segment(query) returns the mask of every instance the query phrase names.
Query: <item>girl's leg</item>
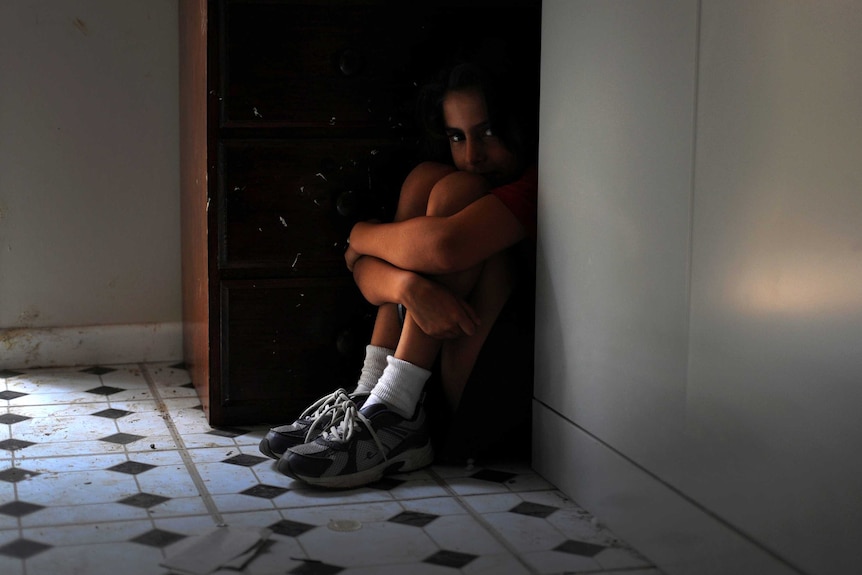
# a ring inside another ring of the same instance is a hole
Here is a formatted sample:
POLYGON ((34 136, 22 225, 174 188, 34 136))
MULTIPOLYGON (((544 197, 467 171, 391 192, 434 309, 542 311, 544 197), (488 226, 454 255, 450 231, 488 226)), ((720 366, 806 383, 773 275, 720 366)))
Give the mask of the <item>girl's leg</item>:
POLYGON ((465 386, 469 378, 481 350, 491 330, 514 289, 515 281, 511 259, 507 252, 501 252, 486 261, 478 280, 468 299, 479 317, 481 322, 476 332, 472 336, 444 342, 441 351, 441 371, 440 378, 445 399, 451 414, 456 412, 465 386))
MULTIPOLYGON (((407 418, 414 411, 430 373, 430 369, 440 352, 442 341, 428 335, 414 322, 408 309, 395 353, 372 393, 371 402, 382 401, 407 418)), ((438 216, 456 213, 488 192, 484 179, 461 172, 455 172, 445 177, 434 186, 428 199, 426 215, 438 216)), ((458 295, 465 298, 473 289, 482 273, 484 262, 471 269, 433 278, 451 289, 458 295)))
MULTIPOLYGON (((483 178, 462 172, 455 172, 446 176, 434 185, 428 198, 425 216, 447 216, 458 212, 487 193, 487 185, 483 178)), ((396 352, 396 357, 427 369, 434 363, 441 347, 441 341, 426 334, 414 323, 408 309, 403 331, 396 352)), ((466 298, 474 287, 485 263, 481 263, 474 268, 451 274, 434 276, 434 279, 453 290, 457 295, 466 298)))
MULTIPOLYGON (((413 170, 404 181, 400 194, 394 221, 402 221, 416 217, 426 215, 432 191, 435 185, 445 177, 456 170, 452 166, 429 162, 425 162, 413 170)), ((371 344, 382 348, 395 349, 401 336, 401 323, 396 304, 386 304, 379 307, 372 333, 371 344)))

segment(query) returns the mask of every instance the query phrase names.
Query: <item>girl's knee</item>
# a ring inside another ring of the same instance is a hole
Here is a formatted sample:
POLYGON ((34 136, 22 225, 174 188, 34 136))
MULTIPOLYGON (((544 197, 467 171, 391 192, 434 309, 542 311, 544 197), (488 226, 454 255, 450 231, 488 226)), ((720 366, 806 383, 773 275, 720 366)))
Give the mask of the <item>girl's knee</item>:
POLYGON ((455 171, 440 179, 432 188, 428 199, 426 215, 433 216, 446 216, 456 213, 488 193, 488 185, 485 179, 479 175, 461 171, 455 171))
POLYGON ((455 168, 449 165, 432 162, 424 162, 412 170, 403 183, 400 194, 395 218, 396 222, 412 218, 426 215, 430 195, 433 188, 436 184, 448 175, 454 172, 455 168))

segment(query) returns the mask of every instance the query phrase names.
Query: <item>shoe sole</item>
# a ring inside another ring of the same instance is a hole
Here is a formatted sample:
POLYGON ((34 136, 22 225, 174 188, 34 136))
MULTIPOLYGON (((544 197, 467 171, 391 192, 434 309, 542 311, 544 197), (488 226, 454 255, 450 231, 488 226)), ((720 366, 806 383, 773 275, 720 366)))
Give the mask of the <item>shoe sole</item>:
POLYGON ((280 459, 278 463, 279 472, 312 485, 328 488, 343 489, 363 486, 379 480, 386 474, 405 473, 423 468, 431 464, 434 458, 433 448, 430 441, 421 447, 407 450, 371 468, 351 474, 345 475, 317 477, 304 476, 296 473, 291 469, 287 458, 280 459))
POLYGON ((263 454, 273 459, 278 460, 281 458, 281 454, 278 454, 271 450, 269 443, 264 437, 261 441, 259 445, 259 451, 263 454))

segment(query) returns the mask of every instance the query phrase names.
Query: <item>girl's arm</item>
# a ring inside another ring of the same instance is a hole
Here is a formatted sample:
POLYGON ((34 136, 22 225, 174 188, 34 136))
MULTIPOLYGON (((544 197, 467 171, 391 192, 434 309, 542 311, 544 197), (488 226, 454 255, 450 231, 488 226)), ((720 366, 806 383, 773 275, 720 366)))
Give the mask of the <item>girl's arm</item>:
POLYGON ((356 283, 365 298, 372 304, 378 306, 388 303, 402 304, 408 309, 413 319, 422 331, 433 337, 443 339, 475 334, 479 321, 473 308, 449 289, 438 282, 410 271, 398 268, 384 261, 371 257, 362 257, 355 261, 353 272, 356 283))
POLYGON ((495 254, 513 245, 525 237, 523 226, 507 207, 495 195, 487 194, 456 213, 446 217, 423 216, 399 222, 383 224, 364 222, 356 223, 350 234, 350 248, 356 257, 347 259, 349 268, 362 255, 372 256, 390 263, 396 267, 420 273, 437 274, 447 274, 471 268, 495 254))

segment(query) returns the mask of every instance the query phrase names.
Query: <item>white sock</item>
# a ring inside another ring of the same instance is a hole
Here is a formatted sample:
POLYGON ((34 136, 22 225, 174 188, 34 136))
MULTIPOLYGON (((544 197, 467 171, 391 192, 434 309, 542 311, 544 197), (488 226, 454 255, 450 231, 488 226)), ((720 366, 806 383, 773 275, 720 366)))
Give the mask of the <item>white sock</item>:
POLYGON ((387 365, 387 356, 393 354, 394 350, 388 348, 372 345, 367 345, 365 358, 357 386, 353 393, 370 393, 375 386, 382 375, 387 365))
POLYGON ((390 355, 387 359, 388 364, 365 404, 366 406, 381 402, 403 417, 411 418, 421 397, 424 386, 431 374, 430 371, 390 355))

